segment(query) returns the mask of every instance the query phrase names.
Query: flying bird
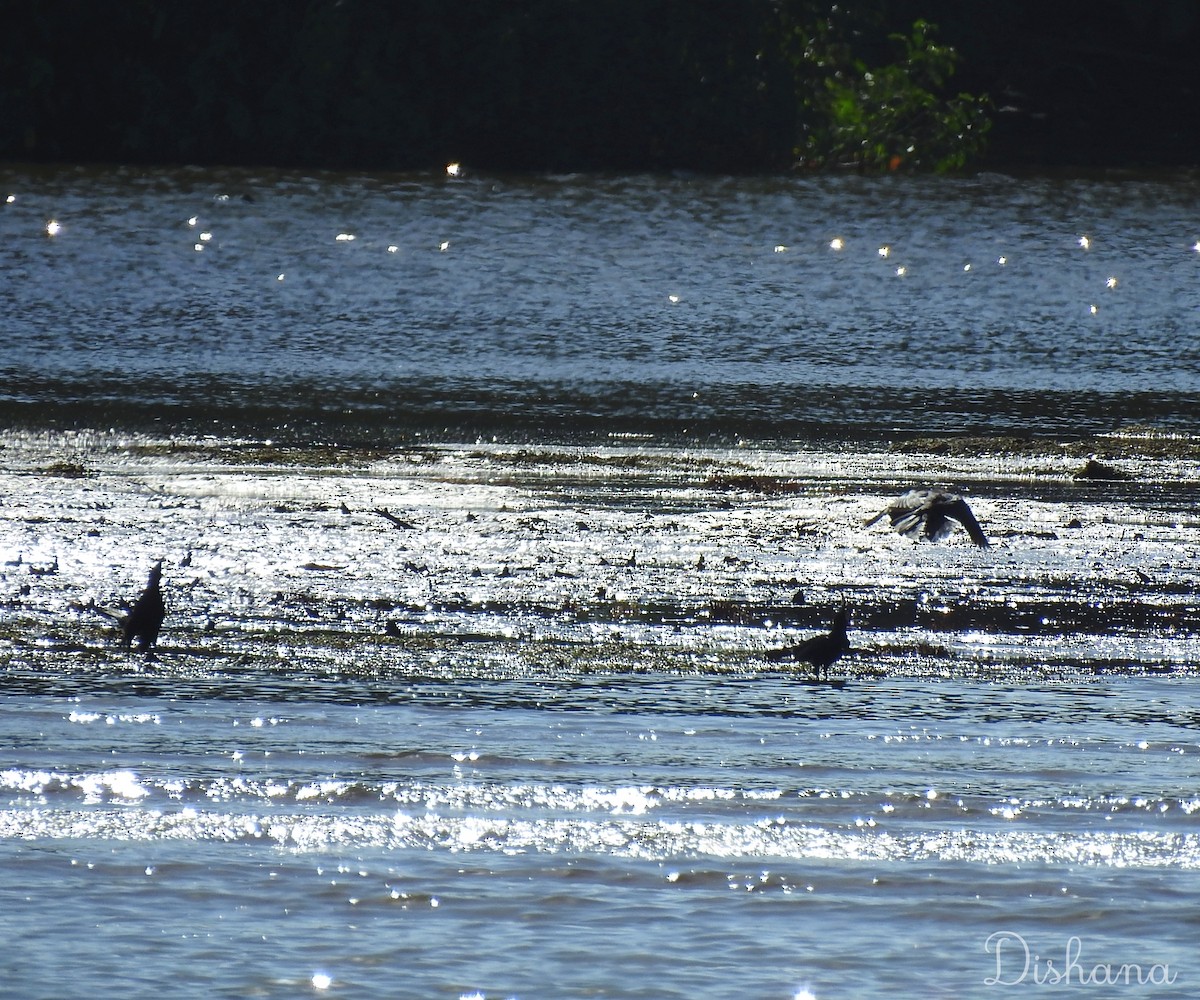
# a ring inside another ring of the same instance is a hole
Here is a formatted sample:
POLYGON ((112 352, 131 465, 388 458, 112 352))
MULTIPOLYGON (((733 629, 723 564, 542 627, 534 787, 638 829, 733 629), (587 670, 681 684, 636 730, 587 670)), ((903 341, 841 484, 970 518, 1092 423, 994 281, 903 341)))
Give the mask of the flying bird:
POLYGON ((952 520, 960 523, 967 531, 973 543, 981 547, 989 547, 989 541, 965 500, 958 493, 926 488, 907 491, 878 513, 864 522, 864 526, 870 526, 886 515, 890 518, 891 525, 901 534, 916 540, 923 536, 933 541, 946 537, 953 529, 952 520))
POLYGON ((843 606, 835 615, 831 632, 813 636, 795 645, 767 651, 767 659, 772 661, 793 660, 811 664, 815 677, 820 678, 823 672, 827 678, 829 666, 850 649, 847 631, 849 616, 847 609, 843 606))
POLYGON ((137 638, 137 651, 143 653, 150 652, 156 643, 165 615, 165 608, 160 588, 162 569, 162 562, 160 558, 150 572, 147 585, 128 613, 120 621, 124 648, 128 650, 133 640, 137 638))

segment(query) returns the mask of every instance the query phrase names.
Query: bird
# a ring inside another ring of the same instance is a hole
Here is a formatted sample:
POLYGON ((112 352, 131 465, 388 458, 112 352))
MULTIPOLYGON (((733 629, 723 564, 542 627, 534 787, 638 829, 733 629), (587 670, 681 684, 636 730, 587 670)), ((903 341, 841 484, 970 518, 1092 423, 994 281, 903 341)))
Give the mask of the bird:
POLYGON ((819 679, 823 672, 827 678, 829 666, 851 649, 847 634, 849 611, 843 606, 835 614, 831 631, 810 637, 795 645, 767 651, 767 659, 772 661, 791 660, 810 663, 815 676, 819 679))
POLYGON ((165 608, 160 588, 163 561, 159 559, 150 572, 147 585, 130 610, 120 621, 123 647, 128 650, 133 640, 137 638, 137 651, 143 653, 151 652, 157 640, 165 615, 165 608))
POLYGON ((864 526, 870 526, 886 515, 890 518, 891 525, 901 534, 916 540, 923 536, 934 542, 945 537, 953 530, 949 520, 958 521, 967 531, 973 543, 980 547, 989 547, 989 541, 965 500, 959 494, 938 489, 920 488, 908 490, 878 513, 864 522, 864 526))

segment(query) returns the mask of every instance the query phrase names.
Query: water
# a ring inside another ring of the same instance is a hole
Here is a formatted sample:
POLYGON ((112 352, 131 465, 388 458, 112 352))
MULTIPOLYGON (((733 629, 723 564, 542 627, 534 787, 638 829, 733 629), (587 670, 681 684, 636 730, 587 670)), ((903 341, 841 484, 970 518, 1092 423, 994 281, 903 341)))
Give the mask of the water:
POLYGON ((6 168, 0 175, 2 299, 0 506, 0 984, 11 997, 684 997, 995 996, 1037 989, 1082 995, 1192 997, 1198 986, 1193 906, 1200 864, 1197 568, 1196 279, 1195 179, 1033 180, 326 177, 6 168), (993 545, 917 544, 862 521, 909 482, 963 486, 993 545), (169 619, 155 660, 123 653, 102 614, 137 593, 154 559, 164 558, 169 619), (824 628, 843 603, 850 608, 853 652, 834 668, 844 686, 816 686, 763 652, 824 628), (1078 478, 1093 453, 1120 479, 1078 478))
POLYGON ((1020 432, 1083 433, 1109 430, 1122 419, 1190 429, 1197 401, 1196 179, 1099 181, 892 179, 688 180, 650 178, 434 179, 63 171, 37 176, 0 172, 0 189, 15 193, 0 215, 5 321, 20 333, 3 358, 4 408, 20 418, 65 403, 94 422, 137 416, 254 434, 263 422, 375 439, 420 430, 461 438, 523 431, 536 437, 646 430, 709 438, 877 434, 879 430, 1008 429, 1020 432), (63 228, 54 238, 42 234, 51 218, 63 228))

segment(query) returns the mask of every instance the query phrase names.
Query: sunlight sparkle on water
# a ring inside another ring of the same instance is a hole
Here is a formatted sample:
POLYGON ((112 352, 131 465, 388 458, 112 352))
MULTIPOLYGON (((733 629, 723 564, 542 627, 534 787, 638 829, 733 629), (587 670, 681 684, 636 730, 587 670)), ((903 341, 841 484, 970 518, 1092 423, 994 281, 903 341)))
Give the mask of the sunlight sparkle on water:
POLYGON ((311 978, 311 985, 316 990, 327 990, 332 984, 332 977, 323 972, 315 972, 311 978))
POLYGON ((1085 235, 1081 235, 1078 240, 1078 244, 1081 248, 1085 249, 1090 249, 1090 238, 1085 235))
POLYGON ((844 249, 845 244, 843 238, 838 237, 831 240, 829 244, 830 249, 837 251, 844 249))
POLYGON ((816 996, 807 988, 803 988, 795 993, 793 1000, 816 1000, 816 996))
POLYGON ((880 247, 877 252, 880 257, 885 259, 890 256, 890 247, 885 245, 880 247))
POLYGON ((45 230, 46 234, 53 237, 59 234, 62 230, 61 224, 55 220, 50 220, 46 225, 45 230))
POLYGON ((16 198, 15 194, 9 194, 6 198, 6 204, 11 204, 15 202, 16 198))
POLYGON ((1105 284, 1106 288, 1112 289, 1118 286, 1118 280, 1115 276, 1111 276, 1107 278, 1107 279, 1105 284))

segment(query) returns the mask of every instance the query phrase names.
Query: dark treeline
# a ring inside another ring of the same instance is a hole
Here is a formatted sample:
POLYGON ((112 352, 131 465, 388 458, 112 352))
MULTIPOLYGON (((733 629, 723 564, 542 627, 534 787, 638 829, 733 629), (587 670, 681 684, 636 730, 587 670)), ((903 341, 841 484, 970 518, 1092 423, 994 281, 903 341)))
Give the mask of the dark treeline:
POLYGON ((1200 4, 1192 0, 1016 0, 1001 4, 959 0, 866 0, 848 10, 819 0, 317 0, 7 0, 0 37, 0 157, 11 160, 249 165, 383 169, 430 168, 456 159, 483 170, 671 170, 755 172, 850 164, 866 169, 951 169, 964 166, 1193 164, 1200 114, 1193 83, 1200 30, 1200 4))

